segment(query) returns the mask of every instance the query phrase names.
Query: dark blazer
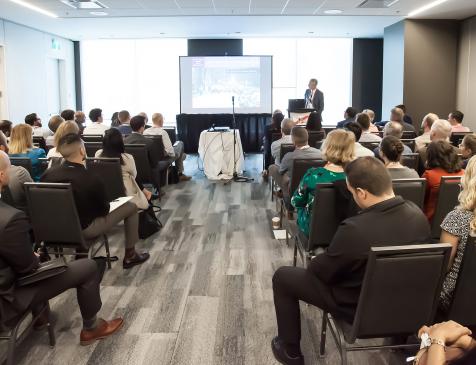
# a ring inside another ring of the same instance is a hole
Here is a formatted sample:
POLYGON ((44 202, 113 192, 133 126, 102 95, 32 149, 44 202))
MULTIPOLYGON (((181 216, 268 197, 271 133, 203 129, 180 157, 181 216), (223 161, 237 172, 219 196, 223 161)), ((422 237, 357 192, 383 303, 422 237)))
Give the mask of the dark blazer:
POLYGON ((156 168, 158 164, 159 160, 159 156, 157 156, 154 152, 153 145, 153 141, 139 133, 133 132, 132 134, 125 138, 124 143, 127 144, 142 144, 146 145, 146 148, 148 152, 149 161, 151 166, 151 168, 156 168))
MULTIPOLYGON (((324 109, 324 96, 323 92, 318 89, 316 89, 312 101, 311 100, 314 109, 321 115, 324 109)), ((305 102, 306 103, 308 99, 309 99, 311 94, 311 90, 307 89, 304 96, 305 102)))
POLYGON ((30 226, 26 214, 0 201, 0 270, 2 274, 2 278, 11 277, 12 281, 6 280, 0 288, 0 319, 3 324, 15 318, 27 309, 31 302, 36 292, 35 287, 24 287, 20 292, 15 290, 14 280, 19 276, 29 273, 38 267, 39 263, 39 259, 33 252, 29 234, 30 226))
POLYGON ((344 120, 337 123, 336 128, 345 128, 349 123, 354 122, 355 118, 348 118, 344 120))
POLYGON ((395 197, 363 210, 356 216, 344 220, 340 225, 327 251, 317 256, 312 260, 308 269, 329 287, 337 305, 336 311, 341 315, 349 319, 353 318, 357 306, 366 266, 368 254, 372 246, 386 246, 420 244, 426 244, 431 242, 429 224, 424 214, 414 203, 407 201, 400 197, 395 197), (397 222, 405 222, 405 230, 401 225, 397 222))

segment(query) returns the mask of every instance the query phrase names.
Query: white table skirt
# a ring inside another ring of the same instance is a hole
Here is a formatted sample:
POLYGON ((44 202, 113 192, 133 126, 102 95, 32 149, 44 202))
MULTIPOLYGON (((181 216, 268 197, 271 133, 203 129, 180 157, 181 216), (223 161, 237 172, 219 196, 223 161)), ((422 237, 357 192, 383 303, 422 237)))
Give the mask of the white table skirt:
MULTIPOLYGON (((233 176, 234 165, 233 160, 233 147, 234 143, 233 130, 226 132, 215 132, 206 130, 201 132, 199 142, 199 155, 203 162, 203 166, 205 174, 209 180, 231 179, 233 176)), ((239 130, 235 130, 236 136, 235 156, 236 160, 236 170, 241 175, 244 163, 244 156, 240 137, 239 130)))

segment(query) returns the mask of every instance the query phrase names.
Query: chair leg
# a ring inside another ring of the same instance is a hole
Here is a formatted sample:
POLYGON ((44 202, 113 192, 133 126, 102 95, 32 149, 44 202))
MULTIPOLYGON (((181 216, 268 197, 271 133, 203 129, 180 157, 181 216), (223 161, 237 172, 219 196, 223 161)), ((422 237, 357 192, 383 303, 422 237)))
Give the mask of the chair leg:
POLYGON ((15 357, 16 342, 17 338, 18 331, 20 327, 21 321, 20 321, 11 332, 10 337, 8 341, 7 358, 6 364, 9 365, 14 365, 15 363, 14 359, 15 357))
POLYGON ((52 348, 55 347, 56 343, 56 340, 53 326, 51 322, 51 311, 48 302, 47 306, 48 316, 48 320, 47 327, 49 338, 50 347, 52 348))
POLYGON ((107 235, 104 235, 104 242, 106 253, 106 257, 108 269, 111 269, 111 261, 109 245, 108 239, 107 235))
POLYGON ((274 199, 274 182, 272 177, 270 175, 269 180, 270 178, 271 188, 271 200, 273 203, 274 199))
POLYGON ((282 229, 283 225, 282 223, 284 218, 284 214, 283 201, 281 201, 280 204, 280 227, 278 228, 282 229))
POLYGON ((320 345, 319 354, 320 356, 324 356, 325 354, 326 338, 327 330, 327 312, 323 312, 322 315, 321 334, 320 345))
POLYGON ((296 267, 297 263, 297 258, 298 248, 298 244, 295 238, 294 254, 293 259, 293 266, 296 267))

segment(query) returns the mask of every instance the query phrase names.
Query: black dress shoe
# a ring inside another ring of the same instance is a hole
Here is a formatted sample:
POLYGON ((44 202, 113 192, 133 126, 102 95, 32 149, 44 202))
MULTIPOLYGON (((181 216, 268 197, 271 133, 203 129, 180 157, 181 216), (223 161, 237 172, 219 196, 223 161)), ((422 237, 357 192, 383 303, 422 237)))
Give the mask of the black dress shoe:
POLYGON ((276 336, 271 343, 272 350, 275 357, 278 362, 285 365, 304 365, 304 357, 301 355, 296 357, 292 357, 287 354, 284 342, 276 336))
POLYGON ((124 258, 123 263, 123 267, 124 269, 128 269, 140 264, 141 264, 148 260, 150 256, 149 253, 145 252, 143 253, 137 253, 133 256, 129 258, 124 258))

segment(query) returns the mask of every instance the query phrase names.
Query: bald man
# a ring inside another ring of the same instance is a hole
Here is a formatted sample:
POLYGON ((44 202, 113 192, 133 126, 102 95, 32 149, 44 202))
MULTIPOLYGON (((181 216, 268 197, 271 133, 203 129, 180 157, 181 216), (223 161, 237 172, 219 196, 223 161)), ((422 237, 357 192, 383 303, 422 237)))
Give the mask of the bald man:
MULTIPOLYGON (((2 323, 8 326, 15 324, 24 312, 30 310, 37 316, 45 303, 69 289, 76 288, 77 298, 83 321, 83 326, 80 335, 80 345, 89 345, 116 332, 122 327, 123 319, 119 318, 107 321, 96 316, 102 305, 100 294, 100 284, 102 277, 102 272, 94 260, 84 259, 69 262, 65 272, 27 286, 20 287, 15 284, 15 278, 28 274, 37 269, 40 265, 38 255, 33 252, 29 236, 30 226, 26 214, 0 201, 0 270, 12 269, 14 275, 9 283, 3 283, 12 299, 1 301, 0 305, 2 310, 2 323)), ((0 190, 8 185, 10 162, 6 152, 0 151, 0 190)), ((40 329, 47 323, 48 313, 44 311, 34 326, 40 329)))
POLYGON ((179 181, 189 181, 192 177, 184 175, 184 169, 183 162, 186 158, 186 154, 184 152, 184 145, 182 141, 177 141, 173 147, 169 136, 167 132, 163 129, 164 119, 163 115, 160 113, 154 113, 152 116, 153 126, 145 130, 143 134, 146 135, 161 135, 164 146, 166 154, 174 161, 179 173, 179 181))
POLYGON ((84 129, 85 129, 86 116, 84 112, 80 111, 76 111, 74 115, 74 120, 77 124, 79 128, 80 132, 80 134, 82 134, 84 129))

